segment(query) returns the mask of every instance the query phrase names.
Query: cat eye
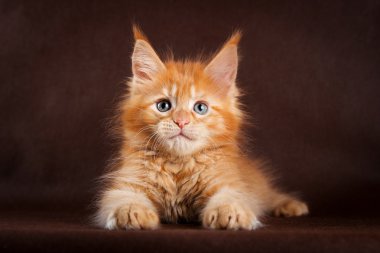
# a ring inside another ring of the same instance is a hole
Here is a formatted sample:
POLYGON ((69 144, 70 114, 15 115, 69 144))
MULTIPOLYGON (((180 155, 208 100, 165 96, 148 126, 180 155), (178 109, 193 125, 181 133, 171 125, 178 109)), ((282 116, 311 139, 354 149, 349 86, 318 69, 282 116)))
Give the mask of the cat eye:
POLYGON ((197 102, 194 106, 194 108, 193 108, 195 112, 201 115, 203 115, 207 113, 208 109, 208 108, 207 104, 206 104, 202 102, 197 102))
POLYGON ((162 100, 156 103, 156 108, 157 106, 158 111, 162 112, 166 112, 170 110, 171 108, 171 104, 169 100, 162 100))

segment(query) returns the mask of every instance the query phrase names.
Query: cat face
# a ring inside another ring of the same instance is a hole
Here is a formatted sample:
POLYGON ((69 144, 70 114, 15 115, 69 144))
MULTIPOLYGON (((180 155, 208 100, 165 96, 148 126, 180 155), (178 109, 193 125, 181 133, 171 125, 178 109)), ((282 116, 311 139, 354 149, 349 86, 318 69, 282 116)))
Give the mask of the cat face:
POLYGON ((124 136, 128 139, 130 144, 140 146, 146 149, 157 151, 163 151, 180 156, 190 155, 203 149, 231 144, 238 133, 241 117, 241 113, 237 105, 237 90, 235 86, 235 82, 237 67, 237 42, 241 34, 235 34, 225 45, 222 49, 208 64, 197 61, 186 61, 180 62, 171 60, 164 63, 159 58, 142 33, 135 28, 136 43, 132 59, 133 78, 130 83, 130 91, 129 98, 125 101, 123 117, 124 136))

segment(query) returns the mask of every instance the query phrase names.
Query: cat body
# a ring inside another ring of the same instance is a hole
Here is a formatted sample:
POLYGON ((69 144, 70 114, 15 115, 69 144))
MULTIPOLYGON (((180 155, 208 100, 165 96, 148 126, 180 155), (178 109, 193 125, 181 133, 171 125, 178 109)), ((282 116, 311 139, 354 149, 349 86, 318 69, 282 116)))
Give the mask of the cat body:
POLYGON ((175 223, 179 221, 201 221, 204 227, 215 229, 255 229, 260 225, 259 216, 269 212, 279 216, 300 216, 308 213, 307 205, 299 200, 287 194, 279 192, 273 185, 269 176, 264 174, 263 163, 249 159, 240 148, 243 137, 241 129, 247 119, 240 108, 239 101, 239 91, 235 82, 238 62, 237 45, 240 39, 240 33, 235 33, 210 62, 194 61, 175 61, 171 59, 163 63, 155 52, 142 32, 134 28, 136 42, 132 58, 133 76, 129 83, 129 91, 120 108, 121 133, 123 138, 123 143, 119 156, 118 162, 110 172, 105 175, 106 185, 100 196, 96 221, 100 226, 110 229, 153 229, 158 227, 161 221, 175 223))

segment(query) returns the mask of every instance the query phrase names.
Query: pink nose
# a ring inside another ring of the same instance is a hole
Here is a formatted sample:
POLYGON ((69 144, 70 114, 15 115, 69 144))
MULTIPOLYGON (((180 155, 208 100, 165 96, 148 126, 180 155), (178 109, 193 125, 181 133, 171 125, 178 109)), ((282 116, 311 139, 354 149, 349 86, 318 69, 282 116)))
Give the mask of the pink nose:
POLYGON ((185 118, 180 118, 173 121, 178 125, 180 129, 183 129, 183 127, 188 124, 189 124, 189 119, 185 118))

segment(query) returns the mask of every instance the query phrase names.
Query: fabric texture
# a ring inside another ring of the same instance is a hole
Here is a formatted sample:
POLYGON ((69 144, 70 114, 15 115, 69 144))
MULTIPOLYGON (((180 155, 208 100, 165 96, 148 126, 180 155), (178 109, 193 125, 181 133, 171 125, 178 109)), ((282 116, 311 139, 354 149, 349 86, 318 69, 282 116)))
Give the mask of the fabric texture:
POLYGON ((0 252, 8 252, 37 250, 42 252, 111 250, 117 252, 149 251, 164 252, 174 251, 265 252, 307 251, 312 252, 378 252, 380 248, 380 171, 379 166, 380 154, 380 70, 380 2, 375 0, 357 1, 334 0, 330 1, 242 1, 118 1, 43 1, 5 1, 0 1, 0 138, 2 146, 0 152, 0 252), (215 52, 237 27, 244 31, 240 47, 241 59, 238 74, 238 84, 245 92, 243 100, 255 126, 245 130, 251 139, 247 152, 267 160, 278 177, 278 183, 284 190, 298 193, 310 206, 311 216, 293 219, 265 218, 266 227, 255 231, 209 231, 196 224, 166 225, 155 231, 107 231, 93 227, 90 221, 99 178, 118 147, 117 142, 108 133, 117 102, 125 91, 125 81, 131 74, 130 57, 133 45, 131 26, 134 21, 139 24, 162 57, 171 48, 177 58, 194 57, 203 52, 209 55, 215 52))

